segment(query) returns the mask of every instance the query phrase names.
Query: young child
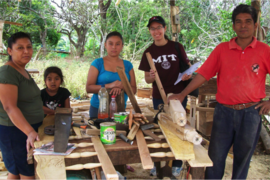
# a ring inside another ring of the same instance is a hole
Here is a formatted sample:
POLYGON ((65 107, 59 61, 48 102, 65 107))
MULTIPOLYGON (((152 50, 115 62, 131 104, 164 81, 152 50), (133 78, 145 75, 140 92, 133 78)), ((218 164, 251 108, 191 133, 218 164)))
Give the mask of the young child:
POLYGON ((70 101, 69 96, 72 94, 65 88, 60 87, 60 86, 64 81, 62 72, 60 68, 53 66, 47 68, 44 73, 44 79, 46 87, 47 88, 42 89, 41 92, 41 97, 43 102, 43 106, 44 114, 51 115, 49 114, 54 114, 55 112, 56 107, 59 107, 70 108, 70 101))

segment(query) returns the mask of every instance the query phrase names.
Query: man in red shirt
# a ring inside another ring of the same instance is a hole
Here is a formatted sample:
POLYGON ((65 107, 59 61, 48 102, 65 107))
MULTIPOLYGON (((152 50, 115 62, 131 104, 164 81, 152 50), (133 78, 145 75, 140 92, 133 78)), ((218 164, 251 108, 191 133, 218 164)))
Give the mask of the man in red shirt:
POLYGON ((178 99, 182 102, 185 96, 190 92, 197 88, 212 77, 217 75, 217 90, 216 99, 218 103, 215 109, 210 145, 208 153, 214 165, 206 169, 205 179, 222 179, 224 172, 226 157, 231 146, 233 145, 234 160, 233 167, 232 179, 246 179, 248 171, 250 160, 257 144, 261 128, 261 114, 265 114, 269 112, 270 108, 270 101, 260 102, 265 96, 265 84, 266 76, 270 71, 270 47, 256 39, 253 35, 257 26, 257 16, 255 8, 250 6, 241 4, 234 9, 232 16, 233 28, 238 36, 227 42, 222 43, 217 46, 199 70, 197 75, 192 81, 181 93, 170 96, 168 100, 174 99, 178 99))

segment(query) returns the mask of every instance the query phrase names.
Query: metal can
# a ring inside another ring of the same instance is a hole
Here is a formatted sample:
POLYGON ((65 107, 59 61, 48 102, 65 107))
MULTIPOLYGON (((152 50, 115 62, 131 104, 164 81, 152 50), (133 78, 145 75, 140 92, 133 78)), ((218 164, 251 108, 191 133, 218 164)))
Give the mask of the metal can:
POLYGON ((100 123, 100 138, 102 143, 107 145, 114 144, 115 144, 116 140, 116 123, 112 122, 102 122, 104 123, 100 123))
POLYGON ((114 113, 114 120, 116 123, 120 123, 121 119, 121 114, 117 113, 114 113))
POLYGON ((127 112, 119 112, 120 118, 119 123, 124 124, 126 123, 126 119, 129 113, 127 112))

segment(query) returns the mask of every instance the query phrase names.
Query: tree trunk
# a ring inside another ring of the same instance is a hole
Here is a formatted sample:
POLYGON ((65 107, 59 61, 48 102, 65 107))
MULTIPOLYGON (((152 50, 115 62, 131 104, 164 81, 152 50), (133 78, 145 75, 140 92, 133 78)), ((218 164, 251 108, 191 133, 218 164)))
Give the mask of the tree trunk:
POLYGON ((106 17, 107 11, 111 3, 111 0, 108 0, 108 1, 105 5, 103 0, 99 0, 99 8, 101 20, 101 31, 102 33, 100 41, 101 42, 100 44, 99 53, 100 51, 100 56, 103 57, 104 53, 104 40, 106 33, 106 23, 107 25, 106 17))
POLYGON ((43 55, 46 55, 47 53, 46 40, 47 34, 47 30, 45 27, 45 30, 40 32, 40 39, 42 43, 42 51, 43 55))

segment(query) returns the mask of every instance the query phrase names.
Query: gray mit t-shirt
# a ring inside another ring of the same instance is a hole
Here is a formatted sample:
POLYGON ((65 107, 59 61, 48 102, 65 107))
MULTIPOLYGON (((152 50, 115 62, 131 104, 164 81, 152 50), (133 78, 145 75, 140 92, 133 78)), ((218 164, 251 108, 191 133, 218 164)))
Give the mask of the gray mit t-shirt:
MULTIPOLYGON (((30 124, 35 124, 43 121, 44 115, 43 109, 42 107, 43 105, 40 94, 40 90, 34 80, 29 74, 30 78, 31 79, 28 79, 21 74, 15 69, 12 67, 8 65, 3 65, 5 66, 0 67, 0 83, 3 84, 9 84, 16 85, 18 88, 18 96, 17 105, 26 119, 29 123, 30 124)), ((1 100, 0 102, 0 125, 9 126, 14 126, 14 125, 7 114, 3 107, 1 100)))

